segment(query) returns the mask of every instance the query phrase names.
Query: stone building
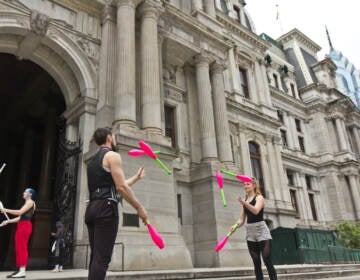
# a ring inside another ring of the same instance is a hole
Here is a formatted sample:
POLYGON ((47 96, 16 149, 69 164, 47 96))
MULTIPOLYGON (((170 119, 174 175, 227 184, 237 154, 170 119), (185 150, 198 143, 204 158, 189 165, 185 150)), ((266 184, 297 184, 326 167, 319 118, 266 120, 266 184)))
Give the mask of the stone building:
MULTIPOLYGON (((236 197, 244 194, 242 183, 231 177, 224 177, 228 207, 223 207, 215 177, 216 170, 224 168, 235 172, 257 176, 267 199, 265 217, 270 227, 297 227, 330 228, 339 221, 360 219, 359 190, 360 115, 358 109, 335 88, 334 74, 336 67, 330 59, 317 60, 318 45, 295 28, 275 41, 266 35, 256 36, 253 23, 242 0, 108 0, 40 0, 0 0, 0 74, 1 138, 0 159, 9 164, 1 175, 1 198, 7 207, 16 207, 21 202, 19 196, 26 185, 33 185, 39 190, 40 196, 30 248, 31 265, 47 265, 50 227, 60 217, 67 227, 72 245, 67 255, 75 267, 85 267, 88 261, 88 239, 84 222, 87 194, 86 164, 97 150, 90 137, 96 127, 111 126, 116 136, 126 175, 132 175, 142 164, 147 170, 147 178, 135 185, 133 190, 148 210, 150 220, 164 238, 166 247, 161 251, 153 245, 145 227, 141 225, 133 209, 126 202, 121 207, 120 228, 110 269, 152 269, 233 266, 249 265, 251 261, 247 251, 244 229, 239 229, 219 254, 213 249, 241 213, 236 197), (170 177, 148 157, 134 158, 127 155, 129 149, 136 147, 139 139, 147 141, 155 149, 161 150, 160 159, 174 171, 170 177)), ((5 266, 13 262, 11 239, 13 228, 0 231, 0 265, 5 266)))

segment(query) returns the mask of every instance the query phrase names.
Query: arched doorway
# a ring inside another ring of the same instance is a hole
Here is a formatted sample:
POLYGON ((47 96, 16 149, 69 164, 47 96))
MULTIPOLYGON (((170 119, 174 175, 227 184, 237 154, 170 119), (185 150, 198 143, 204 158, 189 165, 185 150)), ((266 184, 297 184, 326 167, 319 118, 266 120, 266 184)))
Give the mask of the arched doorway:
MULTIPOLYGON (((28 263, 34 267, 47 267, 48 261, 51 228, 57 217, 53 205, 54 189, 56 178, 56 162, 61 126, 59 118, 66 108, 64 97, 57 83, 46 71, 36 64, 28 60, 20 60, 12 54, 0 53, 0 128, 2 137, 0 137, 0 164, 5 161, 7 165, 0 177, 0 199, 7 208, 19 208, 23 203, 21 196, 24 189, 30 185, 38 191, 39 197, 34 223, 33 232, 29 245, 30 258, 28 263)), ((13 235, 15 230, 15 226, 9 226, 0 230, 0 268, 8 268, 14 265, 13 235)))

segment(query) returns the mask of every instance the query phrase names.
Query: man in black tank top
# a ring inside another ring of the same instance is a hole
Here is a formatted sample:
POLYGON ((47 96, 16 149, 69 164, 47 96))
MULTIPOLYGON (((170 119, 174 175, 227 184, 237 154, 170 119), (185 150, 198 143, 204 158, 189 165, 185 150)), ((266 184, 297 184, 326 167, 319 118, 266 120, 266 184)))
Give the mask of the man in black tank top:
POLYGON ((110 130, 105 128, 99 128, 94 132, 93 139, 100 149, 88 164, 87 171, 90 202, 86 209, 85 218, 85 222, 88 228, 91 251, 88 280, 101 280, 105 279, 107 269, 110 262, 115 241, 118 229, 119 218, 118 209, 118 203, 122 197, 136 209, 139 216, 145 224, 147 217, 147 213, 145 209, 135 196, 130 187, 133 184, 144 176, 144 168, 140 168, 138 173, 126 180, 122 170, 122 163, 120 155, 115 152, 116 146, 115 139, 110 130))

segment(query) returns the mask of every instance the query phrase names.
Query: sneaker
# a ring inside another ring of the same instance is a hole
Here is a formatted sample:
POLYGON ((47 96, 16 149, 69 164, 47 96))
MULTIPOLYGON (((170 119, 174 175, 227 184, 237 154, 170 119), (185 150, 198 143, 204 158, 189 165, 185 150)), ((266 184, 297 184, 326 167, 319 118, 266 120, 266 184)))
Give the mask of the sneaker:
POLYGON ((55 268, 51 271, 54 272, 59 272, 59 269, 57 268, 55 268))
POLYGON ((63 271, 63 267, 61 265, 59 268, 59 272, 62 272, 63 271))
POLYGON ((26 277, 26 273, 24 272, 19 272, 21 271, 18 272, 10 277, 11 278, 25 278, 26 277))
POLYGON ((6 276, 6 278, 13 278, 11 277, 19 272, 19 269, 17 270, 11 274, 6 276))

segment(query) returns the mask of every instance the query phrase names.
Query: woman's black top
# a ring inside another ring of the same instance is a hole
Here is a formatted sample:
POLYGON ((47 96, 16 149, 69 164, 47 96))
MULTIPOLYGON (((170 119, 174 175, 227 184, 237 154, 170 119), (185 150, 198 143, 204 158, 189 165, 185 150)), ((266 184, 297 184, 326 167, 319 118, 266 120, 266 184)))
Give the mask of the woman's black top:
MULTIPOLYGON (((263 217, 264 208, 263 207, 257 215, 254 214, 244 206, 244 210, 247 217, 247 223, 250 223, 248 224, 259 222, 264 220, 263 217)), ((250 205, 255 206, 256 202, 256 195, 250 203, 250 205)))
POLYGON ((30 209, 20 216, 20 221, 31 221, 32 218, 34 214, 34 207, 33 205, 30 209))

